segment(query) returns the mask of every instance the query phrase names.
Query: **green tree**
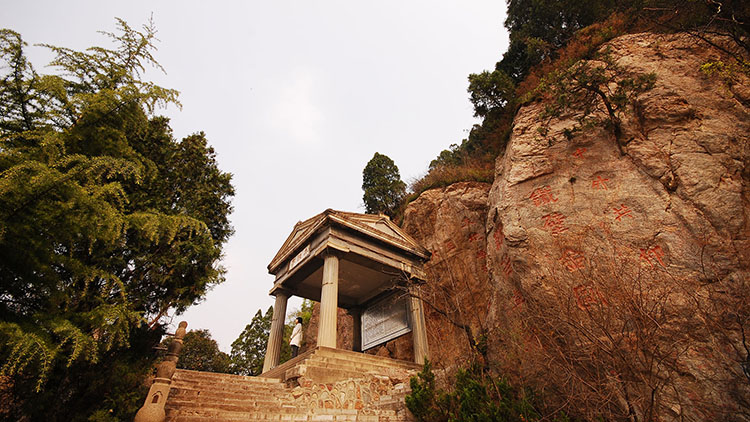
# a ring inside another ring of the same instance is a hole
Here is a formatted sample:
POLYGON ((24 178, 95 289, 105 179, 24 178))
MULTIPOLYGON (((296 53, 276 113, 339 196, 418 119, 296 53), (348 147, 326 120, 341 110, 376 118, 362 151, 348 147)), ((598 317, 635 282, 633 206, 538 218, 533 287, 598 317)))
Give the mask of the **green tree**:
POLYGON ((300 316, 303 320, 303 325, 307 325, 312 317, 314 306, 314 302, 308 299, 303 299, 299 309, 294 310, 287 318, 287 325, 289 325, 293 328, 296 323, 296 318, 300 316))
MULTIPOLYGON (((565 69, 548 75, 538 89, 547 93, 552 97, 553 103, 548 106, 541 117, 549 123, 549 118, 570 110, 577 110, 582 112, 577 126, 566 129, 565 134, 570 138, 576 133, 588 127, 594 127, 603 124, 611 130, 616 145, 621 155, 624 155, 622 138, 621 115, 636 102, 638 95, 653 88, 656 78, 656 74, 631 74, 624 71, 610 58, 607 51, 596 55, 596 65, 589 61, 580 61, 565 69), (598 110, 606 113, 607 119, 603 122, 593 116, 598 110)), ((546 124, 542 129, 546 131, 546 124)))
MULTIPOLYGON (((218 344, 212 337, 208 329, 202 329, 200 330, 192 330, 187 333, 183 339, 183 344, 177 365, 177 368, 201 371, 224 373, 233 373, 231 366, 231 361, 229 355, 219 350, 218 344)), ((171 337, 162 343, 166 347, 171 341, 171 337)))
POLYGON ((636 1, 622 2, 618 6, 614 0, 596 0, 585 2, 574 0, 508 0, 508 9, 505 24, 510 36, 510 46, 496 67, 496 71, 501 71, 509 76, 517 83, 523 80, 532 66, 553 55, 555 51, 567 43, 576 31, 593 23, 604 19, 616 10, 616 5, 623 9, 635 5, 636 1))
POLYGON ((250 323, 245 328, 238 338, 233 342, 230 356, 232 368, 232 372, 243 375, 258 375, 262 372, 267 344, 273 315, 273 307, 269 307, 265 314, 258 310, 250 323))
POLYGON ((140 79, 147 66, 160 67, 152 55, 155 30, 151 24, 138 31, 118 19, 118 33, 105 33, 114 43, 114 48, 94 47, 82 52, 46 45, 56 56, 50 65, 57 70, 54 74, 40 75, 24 56, 25 43, 17 32, 0 29, 0 355, 2 383, 14 397, 16 419, 81 421, 97 411, 122 419, 130 419, 140 400, 116 391, 138 391, 139 377, 150 367, 153 348, 163 333, 158 321, 170 308, 179 313, 203 296, 209 287, 222 281, 223 270, 217 264, 224 243, 233 231, 227 219, 233 194, 230 175, 220 171, 202 132, 177 143, 165 118, 154 116, 156 106, 177 102, 177 92, 140 79))
POLYGON ((405 398, 406 405, 418 421, 440 422, 446 421, 503 422, 530 422, 542 420, 549 420, 559 422, 567 422, 568 418, 562 413, 555 412, 542 419, 537 408, 544 408, 543 403, 535 397, 530 389, 513 387, 504 378, 496 378, 475 361, 467 368, 459 368, 449 390, 438 389, 430 363, 426 361, 421 372, 410 378, 411 392, 405 398))
POLYGON ((406 187, 405 183, 401 180, 398 168, 393 161, 388 156, 380 154, 376 152, 373 157, 367 164, 363 171, 363 181, 362 188, 364 191, 363 199, 365 206, 366 213, 383 213, 392 217, 401 201, 405 195, 406 187))
POLYGON ((492 110, 501 110, 507 106, 514 98, 515 85, 511 78, 504 72, 499 70, 491 72, 485 71, 479 74, 472 74, 468 76, 470 99, 474 107, 474 113, 475 117, 486 117, 492 110))

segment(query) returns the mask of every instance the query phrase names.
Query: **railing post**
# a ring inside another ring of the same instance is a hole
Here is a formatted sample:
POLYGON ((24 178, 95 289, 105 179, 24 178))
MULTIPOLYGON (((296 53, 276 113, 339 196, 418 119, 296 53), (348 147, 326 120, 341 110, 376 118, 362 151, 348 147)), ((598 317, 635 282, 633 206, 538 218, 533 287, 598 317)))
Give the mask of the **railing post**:
POLYGON ((138 411, 134 418, 134 422, 164 422, 166 418, 165 405, 174 373, 185 334, 186 334, 187 322, 181 321, 172 341, 169 346, 167 355, 157 368, 156 376, 145 400, 144 404, 138 411))

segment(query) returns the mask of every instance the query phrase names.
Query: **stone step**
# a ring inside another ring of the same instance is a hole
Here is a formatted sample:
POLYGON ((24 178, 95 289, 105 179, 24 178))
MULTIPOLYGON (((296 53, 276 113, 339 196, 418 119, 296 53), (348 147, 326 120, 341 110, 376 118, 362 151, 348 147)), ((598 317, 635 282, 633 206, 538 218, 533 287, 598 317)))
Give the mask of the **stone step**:
POLYGON ((328 384, 351 379, 355 379, 365 377, 366 373, 360 371, 349 369, 336 369, 326 365, 318 365, 313 362, 307 362, 307 363, 287 372, 287 377, 291 378, 299 376, 303 376, 317 383, 328 384))
POLYGON ((325 347, 319 347, 317 355, 322 356, 332 356, 344 359, 355 359, 358 361, 365 361, 375 365, 382 364, 380 365, 405 367, 411 369, 421 369, 422 365, 410 361, 400 360, 357 352, 325 347))
POLYGON ((270 385, 266 384, 248 383, 228 383, 208 381, 184 380, 177 380, 170 385, 174 388, 182 388, 206 390, 224 391, 251 392, 255 391, 262 392, 270 392, 281 391, 286 387, 282 384, 270 385))
POLYGON ((396 415, 386 415, 382 416, 376 415, 330 415, 326 414, 306 415, 283 415, 258 413, 250 417, 223 415, 218 418, 214 416, 209 416, 181 415, 173 418, 167 417, 167 422, 235 422, 258 421, 268 421, 327 422, 393 422, 412 421, 407 417, 396 415))
POLYGON ((173 381, 193 380, 206 381, 217 381, 229 383, 242 383, 247 382, 257 384, 267 384, 271 385, 280 384, 279 380, 271 378, 263 378, 252 376, 247 376, 231 374, 207 372, 189 370, 181 369, 177 369, 173 377, 173 381))
POLYGON ((395 371, 402 371, 408 373, 415 373, 419 366, 410 362, 394 360, 386 358, 369 356, 359 353, 326 348, 319 348, 304 360, 289 368, 283 375, 283 379, 287 380, 301 376, 304 376, 316 382, 326 383, 358 378, 362 377, 369 373, 377 373, 387 375, 395 371))
POLYGON ((223 388, 245 390, 275 390, 282 389, 286 386, 278 380, 276 383, 271 383, 231 380, 207 379, 186 379, 182 378, 173 381, 171 385, 176 386, 190 387, 193 386, 201 386, 215 388, 223 388))
POLYGON ((282 395, 287 394, 289 390, 285 387, 268 389, 242 388, 242 386, 237 386, 218 388, 214 388, 214 386, 197 384, 183 385, 171 385, 170 395, 181 395, 194 397, 199 396, 211 397, 216 396, 225 396, 229 397, 233 396, 244 397, 262 397, 282 395))
MULTIPOLYGON (((172 408, 167 409, 167 421, 175 421, 186 418, 209 418, 214 421, 235 420, 263 420, 260 416, 272 417, 270 420, 284 420, 284 416, 302 416, 312 418, 308 420, 335 420, 330 417, 343 417, 337 420, 347 420, 345 417, 351 417, 374 416, 378 420, 381 418, 395 418, 399 417, 398 412, 391 410, 380 410, 372 411, 373 415, 360 415, 357 410, 349 409, 327 409, 315 414, 309 414, 306 409, 298 409, 293 407, 269 408, 260 410, 242 411, 229 411, 211 407, 189 408, 182 408, 178 409, 172 408), (320 418, 320 416, 327 416, 328 418, 320 418)), ((367 420, 365 419, 348 419, 351 420, 367 420)), ((286 420, 296 420, 287 418, 286 420)))
POLYGON ((324 347, 317 347, 317 348, 307 351, 299 356, 261 375, 260 377, 286 379, 286 371, 300 364, 306 364, 312 361, 318 361, 327 363, 339 369, 348 369, 356 371, 376 372, 385 369, 414 370, 420 370, 422 366, 413 362, 393 359, 356 352, 324 347))
POLYGON ((259 378, 268 379, 279 379, 283 378, 286 371, 301 362, 303 362, 315 353, 317 352, 318 348, 313 348, 302 353, 296 357, 287 361, 276 367, 258 376, 259 378))
POLYGON ((170 402, 174 400, 181 401, 219 402, 242 401, 250 401, 254 402, 263 401, 272 401, 276 403, 281 403, 287 401, 291 398, 288 392, 283 390, 278 392, 269 392, 262 394, 255 394, 243 392, 226 392, 195 389, 182 389, 174 388, 170 390, 169 397, 170 402))
POLYGON ((409 392, 408 375, 420 369, 420 365, 405 361, 401 361, 349 351, 318 347, 303 354, 258 377, 180 370, 175 373, 167 401, 167 422, 307 421, 347 421, 380 422, 411 421, 412 417, 404 407, 404 396, 409 392), (355 384, 358 392, 360 388, 358 383, 362 383, 363 393, 362 402, 330 400, 325 396, 326 390, 335 394, 348 394, 355 384), (377 398, 365 399, 365 389, 386 388, 377 392, 377 398), (298 387, 294 382, 283 382, 296 376, 305 376, 298 387), (395 379, 401 379, 400 384, 392 385, 395 379))
POLYGON ((208 409, 232 412, 239 412, 276 411, 285 406, 290 406, 297 412, 296 406, 290 403, 283 404, 272 399, 268 400, 215 400, 202 400, 198 403, 193 400, 178 398, 180 399, 170 399, 169 408, 174 409, 179 412, 189 412, 196 409, 208 409))
POLYGON ((339 364, 318 361, 317 359, 310 359, 303 364, 291 369, 286 373, 285 378, 288 379, 303 376, 318 383, 331 383, 351 379, 355 379, 364 377, 368 374, 373 374, 388 375, 388 370, 395 370, 392 368, 372 368, 365 365, 339 364))
POLYGON ((316 356, 306 361, 306 363, 313 362, 319 365, 327 365, 336 368, 349 369, 357 371, 370 372, 381 372, 385 370, 416 371, 411 367, 402 365, 394 364, 373 363, 365 360, 354 359, 350 357, 326 356, 316 356))

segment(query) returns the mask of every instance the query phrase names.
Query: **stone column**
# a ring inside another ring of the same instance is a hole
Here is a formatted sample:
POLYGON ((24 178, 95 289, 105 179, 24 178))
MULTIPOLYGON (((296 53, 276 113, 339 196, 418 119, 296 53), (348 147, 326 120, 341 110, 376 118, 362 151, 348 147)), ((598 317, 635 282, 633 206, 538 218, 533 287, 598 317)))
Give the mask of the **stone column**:
POLYGON ((264 363, 263 373, 275 367, 279 364, 283 335, 284 326, 286 315, 286 308, 289 295, 287 292, 280 290, 276 292, 274 308, 272 320, 264 363))
POLYGON ((349 314, 352 316, 353 324, 353 335, 352 350, 356 352, 362 352, 362 338, 361 319, 362 313, 361 309, 357 308, 353 308, 349 310, 349 314))
POLYGON ((339 259, 333 252, 325 256, 322 280, 322 286, 320 308, 320 316, 317 345, 327 347, 336 348, 337 333, 338 289, 339 259))
POLYGON ((412 325, 412 331, 414 354, 414 359, 416 363, 423 364, 425 359, 429 359, 429 353, 427 340, 425 320, 423 310, 422 301, 419 295, 419 288, 414 286, 411 290, 410 299, 410 305, 412 325))

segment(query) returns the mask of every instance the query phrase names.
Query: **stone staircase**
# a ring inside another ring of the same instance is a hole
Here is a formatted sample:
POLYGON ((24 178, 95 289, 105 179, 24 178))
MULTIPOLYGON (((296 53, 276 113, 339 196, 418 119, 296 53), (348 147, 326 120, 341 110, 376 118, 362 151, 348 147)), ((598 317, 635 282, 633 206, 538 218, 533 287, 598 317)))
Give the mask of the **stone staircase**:
POLYGON ((176 370, 166 404, 167 422, 250 421, 364 421, 372 422, 409 421, 414 420, 404 405, 404 396, 409 393, 409 379, 419 368, 417 364, 341 350, 318 347, 258 377, 253 377, 183 370, 176 370))
POLYGON ((300 377, 309 379, 319 383, 326 383, 339 381, 351 378, 359 378, 368 373, 383 375, 403 375, 420 370, 421 366, 412 362, 392 359, 350 351, 324 347, 318 347, 308 351, 293 359, 259 376, 266 378, 276 378, 286 382, 291 382, 300 377))

